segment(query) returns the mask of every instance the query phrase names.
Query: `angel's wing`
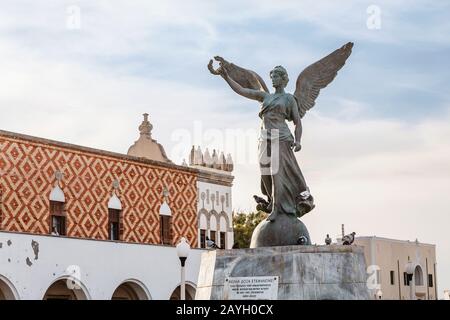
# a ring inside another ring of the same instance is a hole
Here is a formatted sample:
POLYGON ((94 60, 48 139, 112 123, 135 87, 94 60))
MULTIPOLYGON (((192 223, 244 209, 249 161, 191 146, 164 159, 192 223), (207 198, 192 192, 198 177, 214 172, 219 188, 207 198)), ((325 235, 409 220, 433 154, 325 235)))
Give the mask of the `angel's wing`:
POLYGON ((322 59, 312 64, 302 71, 297 80, 294 95, 297 100, 300 117, 303 117, 307 111, 313 107, 321 89, 326 87, 336 76, 338 71, 342 68, 352 51, 353 43, 349 42, 322 59))
MULTIPOLYGON (((243 68, 227 61, 221 57, 217 56, 213 58, 220 63, 220 67, 225 68, 229 76, 243 87, 248 89, 259 90, 269 92, 268 88, 262 78, 255 72, 251 70, 243 68)), ((208 65, 209 70, 214 74, 218 74, 218 72, 212 68, 212 59, 208 65)))

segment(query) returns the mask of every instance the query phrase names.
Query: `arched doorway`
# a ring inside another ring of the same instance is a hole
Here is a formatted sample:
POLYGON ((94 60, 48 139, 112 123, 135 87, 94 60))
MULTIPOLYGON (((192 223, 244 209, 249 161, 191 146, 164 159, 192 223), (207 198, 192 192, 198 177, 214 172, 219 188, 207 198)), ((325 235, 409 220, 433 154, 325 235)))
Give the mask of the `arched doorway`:
POLYGON ((17 297, 17 293, 15 289, 10 281, 4 277, 0 275, 0 300, 15 300, 19 297, 17 297))
POLYGON ((112 296, 110 300, 148 300, 150 299, 149 295, 144 288, 142 284, 135 281, 126 281, 117 287, 112 296))
POLYGON ((73 282, 68 279, 60 279, 53 283, 47 290, 44 296, 43 300, 86 300, 88 299, 87 295, 83 289, 79 286, 73 284, 73 282))
MULTIPOLYGON (((195 299, 196 289, 191 285, 187 283, 186 284, 185 286, 186 290, 185 296, 186 300, 193 300, 195 299)), ((170 300, 180 300, 181 296, 181 288, 179 285, 172 293, 170 297, 170 300)))

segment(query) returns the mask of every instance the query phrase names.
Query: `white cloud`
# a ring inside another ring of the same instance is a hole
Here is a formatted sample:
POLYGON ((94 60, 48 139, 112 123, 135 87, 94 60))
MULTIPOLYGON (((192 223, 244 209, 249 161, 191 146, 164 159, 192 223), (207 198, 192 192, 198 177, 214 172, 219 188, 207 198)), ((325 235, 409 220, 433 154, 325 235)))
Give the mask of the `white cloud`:
MULTIPOLYGON (((18 39, 29 50, 34 50, 42 54, 68 59, 76 56, 85 58, 94 57, 99 59, 103 57, 151 54, 155 52, 162 53, 176 49, 181 55, 185 52, 194 52, 198 54, 209 54, 219 43, 232 43, 239 39, 242 46, 255 43, 255 59, 267 59, 267 56, 260 57, 257 49, 261 46, 294 47, 301 44, 311 30, 283 30, 291 38, 286 42, 281 36, 271 39, 271 35, 263 31, 250 34, 245 30, 245 22, 260 19, 301 22, 308 23, 320 32, 319 36, 332 36, 349 40, 399 44, 414 41, 448 45, 448 37, 444 37, 450 30, 450 24, 441 13, 445 8, 445 2, 401 1, 378 1, 374 3, 382 9, 382 29, 375 31, 367 29, 366 22, 368 16, 366 9, 373 2, 349 1, 283 1, 282 5, 276 2, 264 0, 243 2, 239 1, 217 1, 213 2, 195 1, 166 1, 162 2, 136 1, 117 1, 113 4, 109 2, 84 0, 71 3, 56 1, 35 2, 24 1, 3 1, 0 13, 0 31, 3 36, 18 39), (76 6, 80 8, 81 29, 72 31, 66 27, 70 15, 66 10, 71 6, 76 6), (239 34, 227 33, 225 27, 236 24, 244 26, 239 34), (405 12, 412 12, 416 15, 423 14, 410 20, 405 19, 405 12), (422 11, 426 4, 426 12, 422 11)), ((304 55, 300 50, 281 50, 304 55)))

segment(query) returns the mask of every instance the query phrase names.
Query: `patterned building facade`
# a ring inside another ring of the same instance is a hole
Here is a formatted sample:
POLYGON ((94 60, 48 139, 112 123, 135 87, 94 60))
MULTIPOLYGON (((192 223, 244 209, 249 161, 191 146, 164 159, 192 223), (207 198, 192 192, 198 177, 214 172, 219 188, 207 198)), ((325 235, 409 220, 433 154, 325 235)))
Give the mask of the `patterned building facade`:
POLYGON ((195 166, 174 164, 167 156, 163 146, 153 139, 151 132, 153 127, 146 113, 139 127, 139 137, 124 155, 0 130, 0 299, 180 299, 180 263, 175 246, 183 236, 188 240, 192 249, 186 263, 186 298, 194 299, 202 253, 206 250, 206 235, 212 238, 223 248, 231 248, 233 243, 231 204, 232 166, 230 158, 220 165, 217 155, 213 153, 212 162, 199 163, 195 166))
POLYGON ((192 246, 197 246, 198 233, 197 210, 197 182, 198 170, 187 167, 68 144, 4 131, 0 131, 0 230, 41 234, 48 234, 51 230, 50 207, 50 194, 58 185, 64 194, 64 213, 66 217, 67 236, 103 240, 109 240, 108 227, 109 214, 108 204, 115 195, 121 203, 121 241, 154 244, 162 244, 159 210, 164 200, 164 189, 168 190, 167 201, 172 212, 170 226, 172 245, 182 236, 187 238, 192 246))

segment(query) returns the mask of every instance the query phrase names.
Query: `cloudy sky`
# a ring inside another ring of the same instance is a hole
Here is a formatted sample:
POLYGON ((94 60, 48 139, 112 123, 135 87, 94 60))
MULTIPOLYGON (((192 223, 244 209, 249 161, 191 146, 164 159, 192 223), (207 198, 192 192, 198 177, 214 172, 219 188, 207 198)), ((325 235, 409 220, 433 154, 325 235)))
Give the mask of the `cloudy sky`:
POLYGON ((432 243, 437 244, 439 293, 450 287, 450 243, 448 236, 450 221, 450 94, 448 88, 450 77, 450 6, 448 1, 326 1, 153 1, 41 1, 1 0, 0 7, 0 129, 123 153, 137 139, 142 113, 148 112, 154 126, 153 137, 163 144, 174 163, 180 163, 194 144, 231 153, 236 163, 233 206, 238 210, 251 210, 253 206, 251 195, 259 193, 259 180, 256 159, 256 139, 259 123, 257 103, 236 96, 219 77, 212 76, 205 67, 209 59, 218 54, 242 66, 255 70, 269 83, 268 71, 274 66, 282 64, 289 72, 291 81, 286 89, 293 91, 297 75, 308 65, 349 41, 355 42, 352 55, 333 83, 321 92, 316 107, 303 118, 303 147, 298 159, 318 207, 304 218, 314 242, 322 243, 326 233, 337 237, 343 222, 348 232, 432 243))

